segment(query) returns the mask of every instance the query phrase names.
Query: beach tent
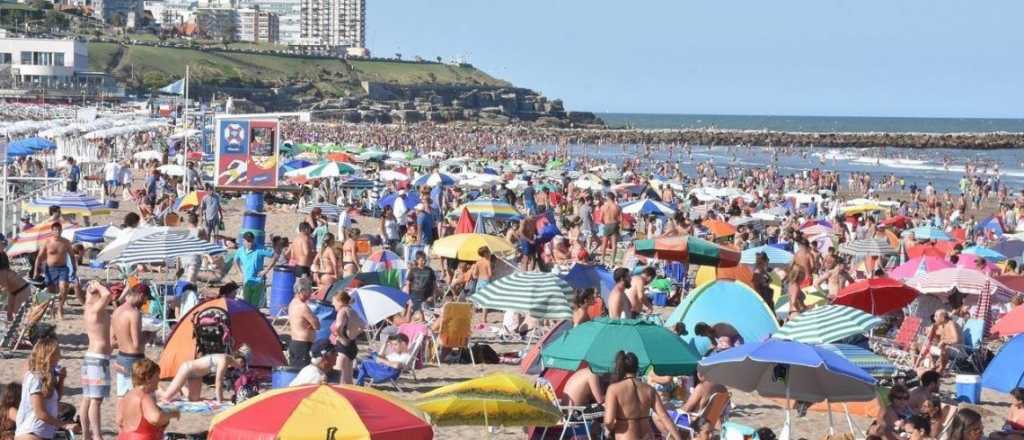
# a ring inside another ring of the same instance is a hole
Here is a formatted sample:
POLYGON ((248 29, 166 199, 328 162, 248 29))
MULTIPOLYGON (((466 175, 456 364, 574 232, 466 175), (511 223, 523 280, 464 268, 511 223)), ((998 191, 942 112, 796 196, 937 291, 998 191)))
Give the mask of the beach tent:
POLYGON ((193 335, 193 316, 204 310, 216 307, 226 310, 230 318, 230 329, 234 350, 244 344, 248 344, 252 351, 249 362, 251 366, 272 368, 286 364, 278 334, 258 309, 239 299, 218 298, 204 302, 196 306, 184 315, 171 333, 159 360, 161 379, 172 379, 182 363, 196 359, 196 344, 193 335))
POLYGON ((531 347, 523 357, 520 363, 520 372, 524 374, 535 375, 540 375, 543 370, 541 354, 541 351, 565 332, 573 327, 571 320, 562 320, 548 331, 538 342, 531 347))
POLYGON ((1024 366, 1020 361, 1024 356, 1024 335, 1018 335, 1003 346, 985 370, 982 376, 982 386, 994 390, 1004 393, 1008 393, 1015 388, 1024 386, 1024 366))
POLYGON ((184 79, 181 79, 159 89, 160 93, 164 94, 177 95, 182 95, 184 92, 184 79))
POLYGON ((702 322, 712 326, 730 327, 748 343, 762 340, 778 330, 778 325, 773 312, 754 290, 740 282, 725 280, 716 281, 702 285, 689 294, 672 313, 665 323, 670 327, 681 321, 691 335, 696 325, 702 322))

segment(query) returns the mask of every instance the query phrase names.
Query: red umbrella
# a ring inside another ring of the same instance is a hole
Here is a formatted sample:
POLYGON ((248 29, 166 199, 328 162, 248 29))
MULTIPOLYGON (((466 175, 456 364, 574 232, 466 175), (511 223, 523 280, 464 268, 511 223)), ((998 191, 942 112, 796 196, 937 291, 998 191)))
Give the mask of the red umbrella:
POLYGON ((990 333, 995 336, 1010 336, 1024 332, 1024 306, 1017 306, 1009 312, 1001 317, 990 330, 990 333))
POLYGON ((833 304, 844 305, 862 310, 875 315, 882 315, 903 308, 917 298, 919 291, 899 281, 885 277, 864 280, 850 285, 843 289, 833 301, 833 304))
POLYGON ((907 249, 908 258, 915 258, 923 256, 930 256, 945 257, 950 254, 953 250, 954 245, 950 242, 946 241, 938 241, 931 244, 925 244, 913 246, 907 249))
POLYGON ((893 226, 901 229, 905 229, 909 223, 909 218, 901 215, 896 216, 887 218, 879 223, 880 225, 885 226, 893 226))
POLYGON ((469 212, 468 208, 463 207, 456 229, 456 233, 473 233, 475 230, 475 225, 469 212))

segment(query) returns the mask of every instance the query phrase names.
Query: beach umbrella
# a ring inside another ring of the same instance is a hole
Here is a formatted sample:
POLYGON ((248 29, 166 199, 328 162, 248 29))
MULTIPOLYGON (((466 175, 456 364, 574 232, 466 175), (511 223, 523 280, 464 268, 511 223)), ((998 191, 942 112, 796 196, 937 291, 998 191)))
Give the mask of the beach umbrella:
POLYGON ((662 237, 651 239, 633 241, 636 253, 643 256, 708 266, 731 267, 739 264, 741 255, 739 251, 729 248, 692 236, 685 236, 681 237, 662 237))
POLYGON ((186 175, 187 171, 185 167, 181 165, 173 164, 168 164, 158 167, 159 172, 165 175, 178 177, 182 177, 186 175))
POLYGON ((225 249, 221 246, 190 236, 189 231, 179 230, 170 230, 154 233, 130 242, 124 248, 119 256, 110 262, 127 266, 149 263, 161 263, 174 258, 193 255, 214 255, 224 253, 225 249))
POLYGON ((289 171, 299 169, 313 165, 313 161, 302 159, 294 159, 282 164, 282 168, 286 171, 289 171))
POLYGON ((902 282, 889 278, 882 277, 863 280, 849 285, 842 289, 837 297, 832 300, 833 304, 848 306, 879 316, 901 309, 915 300, 919 295, 918 291, 902 282))
POLYGON ((770 267, 785 267, 792 263, 794 255, 788 251, 767 245, 755 247, 742 251, 741 256, 741 263, 749 265, 754 265, 756 261, 756 255, 761 252, 766 253, 768 258, 770 267))
POLYGON ((428 157, 419 157, 408 161, 411 166, 422 168, 427 168, 435 166, 436 162, 432 159, 428 157))
POLYGON ((405 174, 397 171, 391 170, 382 170, 379 174, 379 178, 383 181, 408 181, 410 177, 405 174))
POLYGON ((406 304, 409 300, 409 295, 402 291, 395 288, 379 285, 367 285, 355 289, 351 292, 353 308, 368 326, 373 326, 390 317, 405 311, 406 304))
POLYGON ((1016 306, 1009 312, 1005 314, 991 327, 990 332, 992 335, 997 337, 1008 336, 1024 333, 1024 306, 1016 306))
POLYGON ((635 216, 640 215, 642 216, 653 215, 666 217, 675 214, 675 209, 661 202, 650 199, 646 199, 628 203, 622 206, 622 213, 633 215, 635 216))
POLYGON ((433 425, 439 426, 552 426, 558 423, 561 418, 561 413, 548 395, 521 376, 507 373, 496 373, 485 376, 437 388, 418 397, 413 403, 418 409, 428 414, 433 425))
POLYGON ((702 222, 702 225, 709 230, 713 237, 717 238, 730 236, 734 235, 737 231, 736 227, 726 222, 715 219, 707 219, 702 222))
MULTIPOLYGON (((48 221, 19 232, 6 252, 9 257, 15 257, 39 251, 44 243, 55 235, 52 230, 53 221, 48 221)), ((70 229, 75 225, 68 223, 62 223, 62 227, 66 229, 70 229)))
POLYGON ((326 159, 331 161, 348 163, 350 164, 355 162, 355 160, 352 156, 347 153, 343 152, 328 152, 324 157, 326 159))
POLYGON ((317 204, 307 205, 299 209, 298 212, 302 214, 309 214, 313 209, 320 208, 321 214, 330 220, 337 221, 343 209, 336 205, 328 203, 315 203, 317 204))
POLYGON ((833 234, 831 228, 826 227, 819 224, 815 224, 802 229, 801 228, 801 232, 806 238, 812 239, 815 237, 829 237, 833 234))
POLYGON ((924 256, 931 256, 943 258, 952 253, 954 245, 951 241, 936 241, 929 244, 916 245, 907 248, 907 254, 909 258, 914 258, 924 256))
POLYGON ((983 372, 981 380, 983 387, 1009 394, 1014 388, 1024 387, 1024 362, 1020 361, 1024 358, 1024 335, 1017 335, 1002 347, 983 372))
POLYGON ((901 215, 897 215, 885 219, 878 223, 882 226, 892 226, 897 228, 902 229, 906 228, 910 223, 911 218, 901 215))
POLYGON ((364 260, 361 270, 363 272, 375 272, 399 269, 399 270, 406 269, 405 261, 396 253, 386 249, 382 249, 373 253, 364 260))
POLYGON ((840 244, 838 250, 840 254, 848 255, 856 257, 881 256, 893 254, 897 252, 887 240, 883 238, 870 238, 868 239, 854 240, 854 241, 840 244))
POLYGON ((608 268, 602 265, 597 265, 574 263, 568 272, 561 275, 562 279, 574 289, 584 289, 593 288, 597 290, 605 298, 614 286, 614 282, 611 273, 608 268))
POLYGON ((430 252, 437 256, 465 261, 476 261, 480 258, 478 252, 480 248, 486 246, 494 255, 515 252, 513 245, 504 238, 486 234, 472 233, 450 235, 435 241, 430 252))
POLYGON ((457 183, 457 179, 451 175, 435 172, 434 173, 422 175, 414 180, 411 185, 415 187, 426 186, 432 187, 439 186, 450 186, 457 183))
POLYGON ((126 246, 133 241, 143 238, 149 235, 170 230, 168 227, 155 227, 144 226, 136 228, 123 228, 113 241, 104 246, 104 247, 94 260, 104 262, 110 261, 120 256, 126 246))
POLYGON ((339 162, 325 161, 320 163, 286 172, 285 176, 291 178, 304 178, 309 180, 322 178, 337 177, 355 174, 359 170, 355 165, 339 162))
POLYGON ((460 212, 464 209, 468 211, 473 217, 481 217, 490 218, 501 221, 521 220, 524 216, 513 206, 503 200, 487 198, 478 198, 463 205, 454 212, 460 212))
POLYGON ((72 242, 101 243, 105 241, 107 235, 107 231, 111 228, 116 228, 110 225, 99 225, 101 226, 78 227, 62 230, 61 236, 72 242))
POLYGON ((343 189, 371 189, 377 187, 378 183, 368 179, 358 178, 350 178, 340 183, 339 187, 343 189))
POLYGON ((202 200, 206 198, 210 193, 206 191, 193 191, 176 200, 175 206, 175 210, 186 209, 197 207, 201 204, 202 200))
POLYGON ((471 233, 476 230, 476 226, 467 208, 463 207, 457 224, 455 232, 458 233, 471 233))
POLYGON ((51 140, 39 137, 33 137, 11 141, 8 145, 9 148, 14 148, 18 149, 23 148, 27 148, 33 151, 37 151, 52 150, 56 148, 56 144, 51 140))
MULTIPOLYGON (((789 313, 789 296, 784 294, 781 287, 781 279, 777 285, 773 279, 772 289, 774 294, 775 316, 781 319, 785 319, 789 313)), ((813 307, 828 304, 828 299, 823 292, 814 289, 810 288, 801 289, 805 292, 804 304, 808 307, 813 307)))
POLYGON ((998 262, 1006 260, 1007 257, 995 250, 980 246, 971 246, 963 250, 962 254, 967 254, 976 255, 990 262, 998 262))
POLYGON ((859 346, 848 344, 821 344, 820 347, 838 355, 849 361, 856 366, 864 370, 872 376, 878 378, 887 378, 892 376, 898 371, 893 363, 886 358, 859 346))
POLYGON ((948 295, 953 288, 964 294, 979 295, 990 293, 997 296, 1003 301, 1009 300, 1015 293, 1009 288, 997 280, 978 270, 958 267, 953 267, 923 274, 906 280, 907 284, 921 292, 927 294, 948 295))
POLYGON ((903 280, 923 274, 955 266, 947 260, 941 257, 931 256, 920 256, 911 259, 889 271, 888 275, 895 279, 903 280))
POLYGON ((746 392, 756 392, 767 398, 784 398, 813 403, 828 400, 832 402, 865 401, 876 398, 875 380, 870 374, 838 355, 824 348, 799 342, 772 338, 762 342, 752 342, 714 354, 700 361, 698 370, 711 381, 746 392))
POLYGON ((791 340, 811 344, 832 343, 851 336, 863 334, 882 324, 882 320, 875 316, 854 308, 841 305, 826 305, 813 308, 796 316, 785 323, 773 336, 774 338, 791 340))
POLYGON ((163 157, 163 153, 159 151, 155 150, 146 150, 133 154, 133 159, 138 160, 161 160, 163 157))
POLYGON ((388 153, 383 151, 377 150, 369 150, 358 154, 356 159, 360 161, 379 161, 384 159, 388 157, 388 153))
POLYGON ((336 294, 346 290, 370 285, 383 284, 381 276, 381 272, 362 272, 339 279, 334 282, 325 293, 320 289, 314 292, 314 299, 321 300, 332 298, 336 294))
POLYGON ((433 438, 433 429, 419 410, 372 388, 347 385, 333 385, 322 384, 281 388, 266 391, 215 416, 211 422, 208 440, 297 440, 354 439, 429 440, 433 438))
POLYGON ((840 212, 846 215, 853 215, 886 210, 888 208, 875 203, 868 202, 866 203, 862 203, 840 207, 840 212))
POLYGON ((392 193, 382 197, 378 204, 382 208, 396 205, 396 201, 401 200, 402 204, 408 209, 410 209, 420 202, 420 197, 416 191, 412 191, 403 195, 400 193, 392 193))
POLYGON ((35 213, 46 213, 52 205, 60 207, 62 215, 81 215, 86 216, 105 215, 110 213, 110 209, 93 197, 83 193, 61 193, 50 196, 45 196, 38 198, 26 203, 23 208, 26 212, 35 213))
POLYGON ((1024 241, 1013 239, 1001 240, 990 248, 1001 254, 1011 258, 1021 258, 1024 253, 1024 241))
POLYGON ((903 232, 902 236, 906 237, 913 234, 915 240, 953 240, 944 230, 931 226, 921 226, 903 232))
POLYGON ((594 372, 600 374, 612 371, 615 356, 618 351, 633 352, 638 357, 640 371, 644 371, 651 365, 658 375, 683 375, 692 373, 700 356, 692 347, 666 328, 645 320, 629 319, 613 320, 602 317, 577 326, 560 336, 542 351, 543 366, 575 371, 585 360, 594 372))
POLYGON ((977 264, 979 260, 983 262, 983 270, 987 273, 998 273, 1002 271, 997 265, 984 259, 984 258, 974 254, 969 254, 963 253, 958 256, 958 260, 955 266, 965 268, 977 269, 977 264))
POLYGON ((509 311, 522 312, 537 319, 568 319, 573 316, 567 298, 573 293, 570 285, 553 273, 535 272, 517 272, 489 283, 469 298, 481 308, 509 311))

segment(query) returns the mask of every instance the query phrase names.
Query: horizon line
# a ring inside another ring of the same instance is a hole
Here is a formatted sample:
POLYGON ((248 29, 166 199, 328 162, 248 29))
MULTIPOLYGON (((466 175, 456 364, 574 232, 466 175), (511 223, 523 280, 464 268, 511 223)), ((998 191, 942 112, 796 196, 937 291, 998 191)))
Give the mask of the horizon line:
POLYGON ((653 116, 687 116, 738 117, 786 117, 809 118, 847 118, 876 119, 943 119, 966 120, 995 120, 1024 121, 1024 115, 1016 117, 1008 117, 1004 116, 998 117, 974 116, 908 116, 898 115, 894 116, 886 115, 834 115, 778 114, 753 114, 731 113, 677 113, 643 112, 603 111, 590 111, 596 115, 630 115, 653 116))

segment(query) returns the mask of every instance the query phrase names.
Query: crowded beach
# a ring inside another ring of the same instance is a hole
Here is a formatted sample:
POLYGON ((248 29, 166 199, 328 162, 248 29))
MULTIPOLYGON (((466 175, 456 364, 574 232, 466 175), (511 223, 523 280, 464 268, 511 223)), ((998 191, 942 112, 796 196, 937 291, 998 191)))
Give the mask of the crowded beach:
MULTIPOLYGON (((905 177, 840 174, 811 159, 803 172, 692 162, 693 173, 679 167, 691 146, 651 143, 640 148, 673 152, 674 161, 657 161, 645 154, 619 162, 568 153, 572 138, 534 138, 515 129, 450 130, 434 125, 394 126, 287 122, 282 131, 279 189, 259 192, 225 190, 222 178, 243 182, 247 175, 214 172, 196 134, 165 120, 105 115, 90 123, 14 121, 47 109, 21 108, 9 118, 7 168, 18 225, 7 224, 0 262, 0 289, 4 292, 0 437, 23 439, 77 438, 331 439, 336 438, 717 438, 1024 439, 1024 277, 1022 273, 1024 198, 995 177, 959 174, 960 191, 941 191, 926 182, 901 183, 905 177), (552 148, 526 151, 541 142, 552 148)), ((774 154, 805 154, 780 147, 774 154)))

